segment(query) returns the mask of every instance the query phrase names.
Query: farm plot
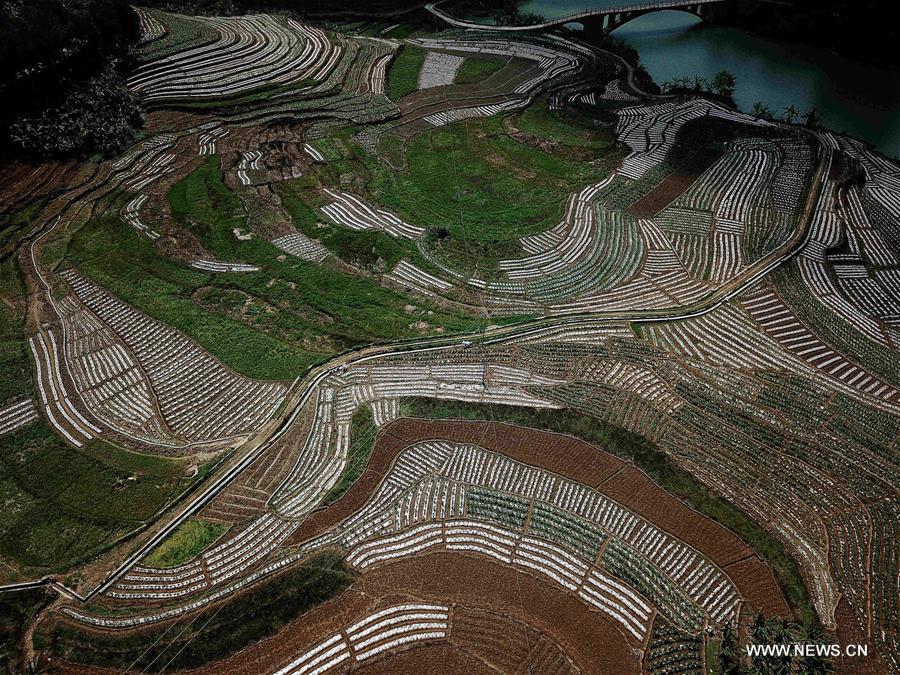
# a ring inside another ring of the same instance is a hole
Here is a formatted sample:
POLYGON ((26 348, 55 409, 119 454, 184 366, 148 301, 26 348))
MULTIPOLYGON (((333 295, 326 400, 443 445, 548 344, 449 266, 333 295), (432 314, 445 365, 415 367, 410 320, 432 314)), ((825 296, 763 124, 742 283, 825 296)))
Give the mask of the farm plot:
MULTIPOLYGON (((229 533, 225 540, 182 565, 168 568, 154 568, 141 565, 136 565, 114 585, 106 595, 110 598, 129 601, 170 602, 177 599, 206 592, 234 580, 238 575, 245 576, 254 570, 258 575, 260 566, 274 549, 293 532, 297 524, 284 521, 270 515, 265 515, 234 534, 229 533)), ((202 598, 193 603, 204 603, 202 598)))
POLYGON ((194 47, 189 47, 143 64, 128 80, 129 88, 141 96, 146 103, 153 104, 187 100, 225 98, 272 86, 325 80, 340 56, 340 51, 321 30, 290 20, 285 21, 268 15, 251 15, 243 17, 180 17, 181 20, 201 24, 200 32, 216 34, 216 39, 194 47))
POLYGON ((900 171, 896 166, 860 148, 846 137, 829 135, 833 147, 826 149, 829 171, 813 216, 809 240, 799 259, 799 273, 808 292, 834 316, 860 334, 878 345, 892 349, 900 307, 896 297, 899 263, 890 249, 898 242, 894 211, 900 211, 900 186, 895 178, 900 171), (855 159, 863 168, 865 179, 862 187, 842 188, 843 162, 838 162, 837 148, 855 159))
MULTIPOLYGON (((223 366, 195 343, 180 333, 153 319, 118 299, 74 270, 69 270, 62 275, 73 289, 79 301, 114 334, 124 349, 134 355, 134 361, 122 361, 119 366, 126 368, 114 376, 122 387, 127 381, 127 367, 133 370, 135 362, 140 365, 158 402, 161 417, 175 435, 190 441, 217 441, 236 437, 255 429, 272 415, 285 394, 286 388, 284 384, 249 380, 239 376, 223 366)), ((149 412, 145 390, 144 401, 133 391, 123 395, 135 405, 149 412)))
POLYGON ((133 353, 122 342, 119 337, 93 314, 69 297, 59 303, 66 329, 67 351, 67 364, 86 406, 111 429, 148 443, 171 444, 177 440, 161 416, 153 389, 133 353))
MULTIPOLYGON (((436 546, 478 553, 543 574, 620 623, 623 629, 642 642, 646 637, 651 608, 646 599, 648 593, 658 596, 652 581, 632 575, 628 582, 643 595, 639 596, 603 571, 591 567, 608 537, 632 543, 609 544, 631 552, 631 556, 670 584, 679 600, 668 601, 662 610, 690 632, 697 632, 701 622, 698 605, 710 612, 713 621, 720 621, 734 611, 738 596, 730 580, 694 552, 615 503, 577 483, 472 446, 437 441, 415 445, 399 454, 380 488, 372 495, 369 502, 334 532, 303 546, 308 549, 337 540, 351 551, 347 562, 361 569, 436 546), (683 588, 715 590, 710 597, 692 596, 683 588), (683 586, 677 587, 673 578, 679 578, 683 586)), ((621 568, 613 566, 613 573, 622 578, 621 568)))
POLYGON ((673 102, 647 106, 641 105, 622 109, 617 112, 619 119, 617 131, 622 141, 632 148, 632 153, 625 159, 619 172, 626 178, 635 179, 642 178, 654 167, 662 162, 674 144, 679 130, 688 121, 706 116, 718 117, 753 125, 767 125, 767 122, 729 110, 715 103, 691 100, 683 102, 673 102))
MULTIPOLYGON (((348 460, 351 418, 360 405, 390 398, 423 395, 463 400, 543 406, 542 400, 521 392, 524 387, 537 384, 552 385, 555 381, 512 368, 438 365, 425 368, 369 365, 364 368, 352 369, 322 381, 303 418, 310 421, 260 469, 257 479, 218 503, 208 513, 212 517, 243 521, 243 528, 233 529, 221 544, 186 564, 176 578, 171 570, 132 569, 111 591, 110 597, 132 601, 170 601, 183 598, 184 603, 173 609, 174 616, 210 602, 209 595, 191 599, 223 584, 223 590, 212 594, 229 593, 263 575, 293 560, 272 555, 299 525, 299 519, 321 502, 339 482, 348 460)), ((160 615, 130 617, 124 625, 136 625, 145 621, 159 620, 160 615)))
POLYGON ((457 71, 466 58, 436 51, 428 51, 419 73, 418 89, 424 89, 452 84, 455 80, 457 71))
MULTIPOLYGON (((585 62, 582 54, 553 41, 536 39, 530 42, 464 36, 450 39, 420 38, 406 42, 391 69, 390 75, 393 81, 388 91, 392 99, 400 101, 401 118, 364 131, 359 136, 361 144, 370 151, 391 145, 404 145, 417 135, 436 126, 444 126, 460 120, 493 116, 501 112, 524 107, 546 87, 574 73, 585 62), (456 70, 473 58, 500 65, 478 81, 454 84, 456 70)), ((403 159, 391 157, 391 162, 395 165, 403 159)))
POLYGON ((4 581, 39 577, 49 573, 64 573, 102 552, 121 538, 156 518, 160 510, 192 484, 193 480, 185 475, 185 461, 139 455, 95 439, 75 448, 47 423, 37 421, 3 435, 0 439, 0 495, 4 502, 0 524, 0 548, 4 561, 4 581))
POLYGON ((141 43, 146 43, 163 37, 168 31, 165 25, 156 18, 153 13, 143 8, 135 7, 134 10, 139 17, 140 39, 141 43))
POLYGON ((443 50, 454 52, 523 59, 536 63, 535 71, 531 77, 520 83, 513 90, 513 94, 531 94, 543 83, 552 80, 559 80, 563 75, 576 69, 579 64, 579 55, 565 50, 559 45, 552 47, 547 43, 515 41, 510 40, 506 41, 487 39, 479 40, 457 39, 437 39, 423 38, 412 42, 431 50, 443 50))
POLYGON ((362 618, 321 642, 275 672, 283 675, 308 672, 320 668, 351 667, 365 671, 374 657, 390 658, 376 662, 375 669, 384 668, 393 672, 407 664, 413 667, 432 667, 432 651, 439 645, 444 648, 439 659, 446 667, 445 650, 454 647, 492 664, 506 664, 506 672, 513 672, 524 661, 541 664, 543 668, 556 667, 566 671, 572 667, 564 651, 543 633, 528 625, 524 625, 499 613, 460 605, 406 604, 387 607, 362 618), (519 639, 524 629, 528 635, 519 639))
POLYGON ((361 575, 341 594, 287 625, 276 637, 250 646, 223 662, 210 664, 198 672, 213 673, 218 667, 231 672, 278 672, 303 658, 313 671, 351 645, 351 632, 357 643, 377 634, 381 638, 373 644, 382 645, 388 641, 386 631, 397 629, 392 638, 411 638, 355 664, 351 649, 335 670, 352 667, 361 672, 483 671, 486 663, 505 672, 521 672, 531 664, 542 672, 605 672, 611 664, 619 673, 640 673, 640 663, 612 624, 586 610, 577 600, 555 596, 547 584, 524 574, 518 580, 514 570, 486 562, 440 553, 433 553, 361 575), (442 614, 446 614, 446 636, 429 640, 411 639, 423 633, 406 627, 414 623, 443 623, 442 614), (399 622, 396 618, 412 614, 436 614, 438 616, 399 622), (325 642, 337 648, 335 654, 326 657, 325 642), (523 616, 521 603, 524 598, 529 611, 523 616), (595 644, 605 644, 601 654, 596 651, 595 644), (386 626, 375 628, 375 624, 384 622, 386 626), (439 576, 441 584, 432 583, 439 576))
POLYGON ((231 127, 263 124, 286 120, 315 120, 305 140, 314 141, 347 123, 365 124, 378 123, 397 115, 397 108, 384 93, 387 64, 398 46, 390 41, 345 36, 335 33, 329 33, 288 20, 288 29, 299 40, 306 40, 307 49, 314 50, 308 64, 298 71, 288 70, 289 82, 261 84, 223 98, 217 95, 204 98, 164 99, 151 105, 215 109, 217 119, 231 127))
POLYGON ((29 338, 29 344, 34 359, 36 380, 44 414, 51 426, 75 447, 81 447, 102 431, 86 417, 76 406, 76 399, 69 395, 60 365, 60 358, 64 356, 59 351, 54 333, 49 330, 40 332, 29 338))
MULTIPOLYGON (((160 134, 143 142, 121 157, 111 163, 112 174, 110 178, 130 192, 139 193, 156 181, 175 170, 176 153, 170 152, 178 141, 174 134, 160 134)), ((151 238, 155 238, 159 235, 140 223, 138 213, 143 203, 135 200, 126 207, 123 214, 131 225, 151 238)))
POLYGON ((0 409, 0 435, 11 433, 20 428, 30 424, 38 419, 38 414, 32 399, 23 399, 23 400, 15 402, 0 409))
POLYGON ((656 432, 652 432, 649 412, 614 414, 624 404, 640 412, 633 397, 626 402, 614 393, 575 387, 564 399, 557 396, 567 388, 542 391, 548 398, 571 405, 644 434, 652 433, 662 448, 690 468, 690 472, 761 522, 766 522, 798 559, 823 622, 834 608, 836 589, 843 588, 863 626, 870 609, 853 597, 863 597, 874 586, 861 570, 866 568, 868 531, 862 518, 851 524, 844 517, 860 509, 858 499, 886 499, 898 468, 886 449, 897 430, 887 431, 896 412, 879 411, 875 400, 837 378, 816 375, 814 369, 769 338, 753 337, 752 325, 736 311, 730 319, 713 315, 671 326, 642 327, 641 332, 701 368, 706 393, 683 382, 676 390, 685 401, 666 423, 656 422, 656 432), (867 436, 862 424, 885 425, 886 436, 867 436), (794 513, 781 522, 773 522, 772 504, 778 502, 779 514, 794 513), (803 462, 803 482, 791 477, 797 462, 803 462), (750 474, 759 476, 751 492, 745 488, 750 474), (786 456, 781 450, 787 437, 794 449, 786 456), (763 397, 748 393, 764 382, 763 397), (827 403, 839 392, 840 405, 827 403), (825 534, 839 525, 842 529, 832 536, 825 534), (833 551, 828 543, 836 540, 841 545, 833 551), (783 376, 762 375, 773 370, 783 376))
POLYGON ((874 376, 825 344, 806 327, 774 291, 770 290, 749 295, 740 302, 742 306, 765 333, 775 339, 785 348, 813 367, 866 395, 894 404, 900 403, 900 392, 891 384, 874 376))
MULTIPOLYGON (((839 389, 827 378, 813 378, 807 387, 792 393, 788 376, 783 383, 764 371, 773 368, 790 376, 791 371, 771 360, 757 375, 728 366, 715 366, 715 359, 698 355, 690 366, 699 368, 698 374, 683 379, 676 391, 683 401, 671 416, 660 415, 657 406, 605 383, 532 389, 547 398, 655 439, 666 453, 684 463, 698 479, 761 522, 769 523, 767 540, 756 526, 741 525, 743 533, 767 551, 795 601, 800 577, 780 545, 796 555, 821 617, 829 616, 837 588, 850 583, 859 588, 869 585, 864 578, 833 575, 826 532, 830 514, 856 507, 862 494, 868 499, 883 499, 893 492, 890 483, 899 471, 887 448, 897 433, 890 414, 845 398, 831 399, 839 389), (791 455, 783 453, 785 438, 793 439, 791 455), (864 428, 883 429, 886 435, 869 436, 864 428), (766 395, 758 400, 745 392, 758 392, 761 385, 766 395), (748 476, 754 476, 754 491, 746 490, 748 476), (770 406, 777 406, 780 416, 773 415, 770 406), (852 466, 849 474, 841 467, 852 466)), ((636 340, 607 340, 605 349, 628 358, 657 363, 653 368, 663 379, 675 378, 670 360, 659 361, 636 340)), ((710 512, 726 518, 730 508, 721 502, 710 512)), ((584 359, 586 351, 567 344, 568 353, 584 359)), ((794 359, 793 366, 809 373, 808 366, 794 359)), ((535 344, 532 354, 546 353, 535 344)), ((762 349, 771 349, 773 342, 763 342, 762 349)), ((559 360, 561 344, 552 351, 559 360)), ((869 610, 858 606, 862 617, 869 610)), ((866 556, 864 545, 859 555, 866 556)))
POLYGON ((294 518, 306 513, 328 493, 336 483, 347 461, 351 417, 360 405, 379 400, 423 396, 445 399, 542 407, 547 405, 543 400, 526 393, 527 386, 542 384, 548 386, 559 384, 559 380, 534 375, 521 369, 472 363, 454 363, 451 356, 443 365, 379 364, 377 360, 368 365, 351 367, 344 373, 329 377, 318 386, 313 425, 290 474, 273 494, 270 502, 281 513, 294 518))
POLYGON ((421 643, 444 639, 448 636, 450 625, 450 610, 449 606, 421 604, 407 604, 387 608, 367 616, 313 647, 290 663, 277 671, 277 675, 297 675, 315 670, 324 671, 346 662, 359 664, 385 652, 417 646, 421 643))
MULTIPOLYGON (((763 255, 784 244, 790 233, 812 162, 809 144, 792 136, 780 139, 738 137, 729 143, 727 153, 693 181, 688 190, 653 218, 634 219, 620 208, 616 196, 620 187, 634 184, 664 164, 683 126, 692 121, 712 117, 727 128, 766 127, 764 123, 708 102, 690 101, 649 106, 634 106, 620 110, 619 137, 636 149, 612 175, 569 194, 562 220, 556 226, 518 238, 524 257, 502 257, 482 274, 470 269, 473 241, 455 241, 464 223, 447 222, 448 236, 436 243, 414 231, 420 253, 434 269, 424 270, 408 259, 386 278, 428 297, 437 294, 471 303, 468 293, 499 315, 543 312, 553 315, 597 310, 647 310, 694 302, 719 285, 728 282, 763 255), (456 250, 465 246, 468 262, 456 250), (781 202, 771 206, 776 189, 781 202)), ((395 176, 376 185, 380 200, 401 206, 402 217, 364 204, 354 207, 336 202, 325 207, 334 220, 352 228, 390 228, 379 217, 397 218, 404 227, 415 228, 417 222, 443 222, 446 217, 420 200, 414 205, 395 176)), ((420 134, 407 151, 410 171, 416 171, 418 145, 435 145, 429 134, 420 134)), ((464 108, 432 114, 434 123, 451 121, 436 116, 469 115, 464 108)), ((478 264, 488 266, 492 251, 484 246, 478 264)), ((482 240, 497 227, 490 223, 479 230, 482 240)), ((465 209, 462 220, 474 218, 465 209)))

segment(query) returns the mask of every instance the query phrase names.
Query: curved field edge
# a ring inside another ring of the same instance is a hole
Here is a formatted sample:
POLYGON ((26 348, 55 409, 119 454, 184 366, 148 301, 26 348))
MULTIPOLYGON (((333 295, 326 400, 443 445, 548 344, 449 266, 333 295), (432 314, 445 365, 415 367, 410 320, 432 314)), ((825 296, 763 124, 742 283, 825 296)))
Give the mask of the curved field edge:
POLYGON ((273 635, 298 616, 337 596, 356 579, 338 553, 327 551, 311 557, 299 566, 293 567, 271 579, 233 597, 165 625, 156 625, 146 630, 117 633, 94 631, 62 620, 42 624, 35 635, 35 647, 57 658, 76 664, 122 669, 141 668, 142 672, 156 672, 192 668, 229 657, 248 646, 273 635))
POLYGON ((592 444, 640 469, 666 492, 733 532, 770 566, 783 595, 796 615, 807 625, 819 627, 820 623, 809 597, 799 567, 783 546, 747 515, 711 491, 684 470, 676 466, 652 443, 642 436, 570 409, 543 411, 504 405, 481 405, 415 398, 406 400, 401 405, 401 415, 405 417, 448 420, 484 420, 511 424, 570 435, 592 444))
POLYGON ((396 101, 418 89, 418 77, 427 52, 424 48, 411 45, 403 45, 398 51, 388 68, 386 89, 387 95, 391 100, 396 101))
POLYGON ((369 344, 420 336, 417 319, 422 314, 436 332, 467 333, 484 326, 484 319, 445 310, 417 301, 420 312, 410 314, 411 300, 361 275, 350 275, 329 264, 311 264, 289 256, 259 237, 243 242, 234 237, 232 228, 245 222, 235 212, 244 209, 237 196, 225 186, 221 167, 214 157, 187 174, 170 189, 167 195, 175 222, 194 232, 217 258, 254 263, 261 271, 241 274, 217 274, 200 271, 161 254, 116 215, 109 212, 75 229, 62 254, 63 265, 72 265, 124 301, 179 330, 240 374, 259 379, 289 380, 347 350, 369 344))

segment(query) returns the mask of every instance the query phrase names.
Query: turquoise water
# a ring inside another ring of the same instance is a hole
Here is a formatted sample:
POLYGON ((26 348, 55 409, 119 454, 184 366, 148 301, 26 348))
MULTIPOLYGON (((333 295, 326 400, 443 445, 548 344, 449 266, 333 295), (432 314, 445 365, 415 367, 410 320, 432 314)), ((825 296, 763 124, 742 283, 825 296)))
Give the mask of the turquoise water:
MULTIPOLYGON (((613 34, 627 40, 638 49, 642 61, 656 82, 661 84, 675 77, 694 76, 710 77, 723 68, 735 73, 737 81, 735 99, 741 109, 749 111, 755 101, 762 101, 779 115, 790 104, 802 111, 815 107, 824 126, 852 134, 870 142, 888 155, 900 158, 900 72, 885 71, 855 63, 825 50, 761 37, 730 28, 705 24, 696 17, 682 12, 665 11, 642 16, 619 29, 613 34)), ((519 4, 520 9, 553 18, 597 7, 621 5, 623 0, 527 0, 519 4)))

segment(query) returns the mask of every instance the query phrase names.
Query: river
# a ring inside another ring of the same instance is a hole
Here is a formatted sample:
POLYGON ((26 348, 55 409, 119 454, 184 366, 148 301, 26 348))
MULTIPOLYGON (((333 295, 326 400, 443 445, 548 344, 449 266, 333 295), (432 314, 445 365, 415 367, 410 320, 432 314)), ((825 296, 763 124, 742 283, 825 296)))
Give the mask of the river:
MULTIPOLYGON (((822 125, 838 131, 846 132, 870 142, 887 155, 900 158, 900 72, 886 71, 853 62, 826 50, 762 37, 729 27, 708 25, 692 15, 675 11, 662 11, 643 16, 615 31, 614 35, 626 40, 638 49, 642 62, 656 82, 661 84, 676 77, 712 77, 718 70, 727 69, 736 74, 737 86, 734 98, 742 110, 749 111, 759 100, 779 115, 791 104, 803 112, 815 107, 819 112, 822 125)), ((553 18, 601 6, 605 0, 526 0, 518 5, 521 10, 553 18)), ((621 5, 623 0, 608 0, 607 5, 621 5)))

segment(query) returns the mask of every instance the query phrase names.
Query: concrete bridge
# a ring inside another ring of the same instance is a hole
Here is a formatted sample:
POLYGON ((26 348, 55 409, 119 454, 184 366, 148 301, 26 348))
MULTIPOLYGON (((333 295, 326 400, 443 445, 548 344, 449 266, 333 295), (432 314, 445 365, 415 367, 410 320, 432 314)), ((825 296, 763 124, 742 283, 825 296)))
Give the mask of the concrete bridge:
POLYGON ((729 0, 662 0, 628 3, 613 7, 600 7, 556 18, 537 24, 522 26, 496 26, 465 21, 451 16, 438 7, 444 0, 426 5, 425 9, 436 17, 438 21, 450 26, 469 29, 505 32, 540 32, 554 29, 569 23, 579 23, 583 25, 586 34, 609 33, 635 18, 653 12, 665 10, 674 10, 686 12, 702 18, 712 5, 721 4, 729 0))

